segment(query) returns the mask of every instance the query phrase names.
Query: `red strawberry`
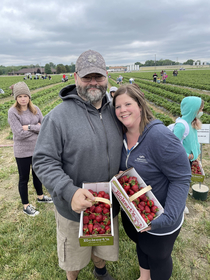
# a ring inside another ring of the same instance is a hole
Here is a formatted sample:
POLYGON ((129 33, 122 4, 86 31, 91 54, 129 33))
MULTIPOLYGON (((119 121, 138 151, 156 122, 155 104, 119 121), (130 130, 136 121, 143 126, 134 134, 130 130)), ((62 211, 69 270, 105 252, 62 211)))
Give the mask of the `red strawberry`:
POLYGON ((130 189, 130 185, 127 183, 125 183, 123 187, 126 192, 128 192, 130 189))
POLYGON ((107 203, 108 204, 104 204, 104 208, 110 209, 110 205, 107 203))
POLYGON ((101 228, 99 232, 99 234, 105 234, 105 229, 103 228, 101 228))
POLYGON ((107 193, 105 193, 104 195, 104 199, 105 198, 109 200, 110 198, 109 194, 107 193))
POLYGON ((132 189, 131 189, 130 188, 128 192, 130 197, 131 196, 135 193, 132 189))
POLYGON ((145 194, 144 194, 140 196, 140 199, 143 201, 147 201, 148 199, 145 194))
POLYGON ((93 190, 89 189, 87 190, 93 194, 93 190))
POLYGON ((88 231, 88 225, 86 224, 84 225, 83 226, 83 233, 87 233, 88 231))
POLYGON ((97 197, 97 192, 94 192, 93 190, 93 194, 92 192, 93 196, 97 197))
POLYGON ((88 228, 91 235, 93 231, 93 225, 91 221, 88 225, 88 228))
POLYGON ((88 224, 89 222, 89 217, 87 216, 83 216, 83 224, 88 224))
POLYGON ((103 191, 99 191, 98 195, 99 194, 103 195, 101 196, 104 197, 105 193, 104 191, 103 191))
POLYGON ((146 204, 144 201, 140 201, 140 203, 139 204, 143 206, 144 208, 146 204))
POLYGON ((133 186, 133 185, 137 184, 138 186, 138 182, 137 177, 133 176, 130 176, 128 180, 128 183, 133 186))
POLYGON ((138 207, 140 211, 144 211, 145 207, 143 206, 139 203, 137 207, 138 207))
POLYGON ((103 214, 111 213, 110 212, 110 210, 109 209, 104 207, 103 210, 103 214))
POLYGON ((145 207, 145 211, 146 213, 150 213, 151 211, 149 207, 149 206, 146 205, 145 207))
POLYGON ((98 206, 102 208, 103 209, 105 204, 102 202, 101 203, 100 202, 98 206))
POLYGON ((154 213, 157 213, 155 212, 159 211, 158 207, 154 205, 151 207, 151 211, 154 213))
POLYGON ((94 226, 93 224, 93 231, 96 235, 101 229, 101 228, 99 224, 95 224, 94 226))
POLYGON ((94 213, 95 209, 95 205, 92 205, 89 209, 91 213, 94 213))
POLYGON ((102 220, 103 216, 100 214, 95 217, 97 218, 95 218, 98 223, 100 223, 102 220))
POLYGON ((110 233, 111 231, 111 227, 108 225, 106 225, 105 228, 106 233, 110 233))
POLYGON ((150 214, 148 214, 147 217, 149 220, 150 221, 154 220, 153 219, 153 216, 150 214))
POLYGON ((135 184, 131 187, 134 192, 138 192, 139 190, 139 188, 137 184, 135 184))
POLYGON ((154 203, 152 200, 148 200, 147 203, 148 206, 151 207, 155 204, 154 203))
POLYGON ((99 206, 98 205, 95 209, 95 213, 101 213, 102 212, 102 208, 99 206))
POLYGON ((127 183, 128 181, 128 176, 125 175, 123 176, 121 178, 120 177, 118 181, 119 181, 122 186, 124 184, 122 183, 127 183))
POLYGON ((94 220, 96 217, 94 213, 91 213, 89 216, 89 220, 94 220))

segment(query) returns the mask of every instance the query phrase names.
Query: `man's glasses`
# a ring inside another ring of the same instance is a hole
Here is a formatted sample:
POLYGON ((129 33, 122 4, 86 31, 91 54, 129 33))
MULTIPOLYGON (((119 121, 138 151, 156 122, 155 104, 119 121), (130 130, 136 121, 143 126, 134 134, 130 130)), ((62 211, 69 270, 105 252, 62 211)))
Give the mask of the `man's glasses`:
POLYGON ((110 91, 110 94, 115 93, 115 91, 110 91))
POLYGON ((101 82, 105 81, 106 77, 102 75, 97 75, 95 76, 87 76, 80 78, 82 82, 87 83, 91 82, 93 78, 94 78, 96 82, 101 82))

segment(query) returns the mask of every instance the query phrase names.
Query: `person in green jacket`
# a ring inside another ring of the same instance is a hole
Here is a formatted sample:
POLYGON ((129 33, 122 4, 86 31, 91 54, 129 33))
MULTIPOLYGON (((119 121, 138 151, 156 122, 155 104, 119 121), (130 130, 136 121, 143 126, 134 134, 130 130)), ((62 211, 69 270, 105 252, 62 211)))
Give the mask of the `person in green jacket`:
MULTIPOLYGON (((190 164, 197 159, 200 153, 200 146, 198 141, 197 132, 198 129, 201 129, 202 124, 200 120, 200 118, 203 114, 204 102, 200 97, 190 96, 188 96, 183 99, 181 103, 181 115, 182 115, 181 119, 185 120, 188 123, 189 127, 189 133, 183 141, 183 145, 184 147, 190 162, 190 164)), ((175 127, 174 128, 174 134, 181 140, 183 137, 185 131, 185 127, 183 123, 176 123, 175 127)))
MULTIPOLYGON (((200 153, 200 146, 198 141, 197 130, 202 128, 202 124, 200 118, 203 114, 204 102, 201 98, 193 96, 188 96, 183 99, 181 103, 181 115, 182 115, 181 119, 185 120, 188 123, 189 127, 189 132, 187 136, 183 139, 183 134, 184 136, 185 130, 185 125, 182 123, 176 123, 175 127, 174 128, 174 134, 182 141, 190 163, 190 166, 192 166, 192 162, 197 160, 200 153)), ((189 214, 189 210, 187 206, 186 205, 184 212, 185 214, 189 214)))

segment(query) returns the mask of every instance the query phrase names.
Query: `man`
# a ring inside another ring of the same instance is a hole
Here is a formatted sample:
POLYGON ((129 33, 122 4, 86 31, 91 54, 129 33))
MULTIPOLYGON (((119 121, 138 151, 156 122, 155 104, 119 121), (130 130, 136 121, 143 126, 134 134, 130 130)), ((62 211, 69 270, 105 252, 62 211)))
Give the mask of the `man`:
POLYGON ((105 260, 114 261, 118 260, 118 224, 117 215, 119 211, 119 205, 113 195, 114 236, 114 245, 110 246, 86 247, 80 247, 78 238, 80 213, 92 205, 86 198, 94 201, 94 198, 88 190, 82 189, 82 182, 108 182, 119 170, 122 145, 122 136, 121 129, 115 117, 114 110, 107 98, 106 93, 108 81, 105 61, 101 55, 97 51, 88 50, 80 55, 76 63, 74 76, 76 85, 70 85, 62 89, 59 95, 64 101, 53 109, 44 119, 38 139, 33 158, 33 167, 36 173, 51 195, 55 205, 55 212, 57 227, 57 245, 59 262, 59 266, 66 271, 68 280, 76 280, 80 270, 86 266, 92 257, 95 267, 93 273, 97 279, 104 280, 114 280, 106 270, 105 260))
POLYGON ((132 78, 131 79, 130 77, 129 82, 131 85, 134 81, 134 79, 132 78))
POLYGON ((156 82, 156 80, 158 76, 155 72, 153 75, 153 82, 156 82))

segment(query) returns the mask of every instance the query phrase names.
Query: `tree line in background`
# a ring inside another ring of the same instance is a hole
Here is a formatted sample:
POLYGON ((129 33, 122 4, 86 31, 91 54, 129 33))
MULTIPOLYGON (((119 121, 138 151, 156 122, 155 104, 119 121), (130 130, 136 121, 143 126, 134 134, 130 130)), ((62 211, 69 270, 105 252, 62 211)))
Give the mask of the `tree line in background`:
MULTIPOLYGON (((159 66, 174 65, 178 65, 182 64, 187 65, 193 65, 194 60, 192 59, 188 59, 186 62, 182 63, 176 62, 168 59, 162 60, 164 59, 161 59, 156 61, 154 60, 148 60, 143 64, 139 62, 136 62, 135 65, 139 65, 140 67, 145 66, 159 66)), ((58 74, 63 73, 71 73, 75 72, 75 65, 73 62, 69 65, 57 64, 57 65, 51 62, 47 64, 46 64, 44 68, 45 68, 45 73, 48 74, 52 74, 51 69, 51 68, 56 69, 56 73, 58 74)), ((43 69, 43 66, 41 66, 38 64, 35 65, 31 64, 32 65, 24 66, 6 66, 0 65, 0 75, 7 75, 9 71, 10 72, 17 71, 25 68, 42 67, 43 69)), ((109 67, 106 68, 109 69, 109 67)))
POLYGON ((154 60, 149 60, 145 61, 145 63, 143 64, 139 62, 136 62, 135 65, 139 65, 139 67, 146 66, 159 66, 174 65, 178 65, 182 64, 187 65, 193 65, 194 60, 192 59, 188 59, 186 62, 182 63, 176 62, 168 59, 162 60, 164 59, 161 59, 156 61, 154 60))
POLYGON ((58 64, 58 65, 55 64, 51 62, 46 64, 44 65, 46 66, 40 66, 39 64, 33 65, 33 64, 26 66, 6 66, 0 65, 0 75, 6 75, 10 72, 15 72, 22 69, 33 68, 37 68, 37 67, 41 68, 45 68, 45 73, 48 74, 52 74, 51 68, 52 69, 56 69, 56 73, 58 74, 63 73, 71 73, 75 72, 75 65, 73 62, 69 65, 58 64))

